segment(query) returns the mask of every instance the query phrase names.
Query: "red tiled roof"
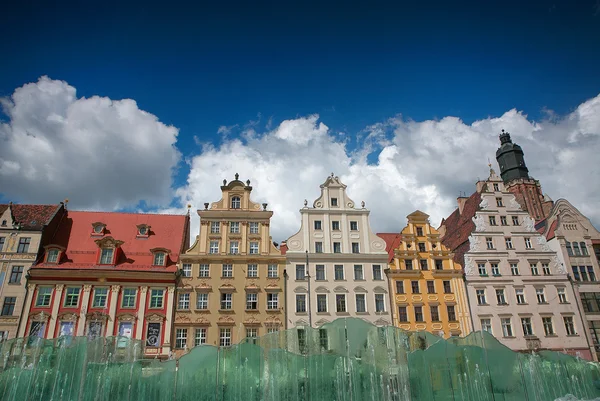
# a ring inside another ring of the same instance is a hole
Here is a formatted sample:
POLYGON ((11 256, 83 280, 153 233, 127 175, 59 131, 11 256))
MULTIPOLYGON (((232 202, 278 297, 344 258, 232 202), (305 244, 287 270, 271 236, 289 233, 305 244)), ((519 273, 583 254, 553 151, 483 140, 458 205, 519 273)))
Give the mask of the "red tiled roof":
POLYGON ((400 244, 402 240, 401 234, 397 233, 377 233, 376 235, 383 239, 386 243, 386 250, 388 253, 389 261, 393 260, 394 256, 394 251, 400 244))
POLYGON ((189 216, 182 215, 120 213, 100 212, 68 211, 67 215, 61 223, 54 237, 50 240, 50 244, 62 246, 67 249, 58 264, 40 263, 33 268, 106 269, 106 266, 98 266, 98 246, 95 241, 103 238, 110 237, 124 242, 121 246, 122 252, 118 258, 115 267, 107 267, 111 270, 140 270, 173 272, 177 270, 176 264, 180 254, 189 244, 184 243, 189 237, 185 234, 189 227, 189 216), (170 250, 165 267, 153 266, 153 255, 149 249, 164 248, 170 250), (92 236, 92 224, 96 222, 100 222, 106 225, 104 236, 92 236), (136 225, 145 224, 150 226, 150 235, 146 238, 136 238, 138 231, 136 225))
POLYGON ((472 220, 476 213, 479 209, 479 205, 481 201, 481 196, 479 192, 474 192, 465 202, 462 213, 457 209, 442 223, 446 227, 446 231, 442 240, 443 245, 454 252, 454 261, 464 267, 464 255, 469 249, 469 245, 468 238, 475 228, 475 226, 472 220))
MULTIPOLYGON (((47 225, 62 205, 38 205, 16 204, 10 204, 12 214, 17 223, 20 223, 22 229, 27 230, 39 231, 43 229, 45 225, 47 225)), ((6 205, 0 205, 0 214, 4 212, 9 206, 5 204, 6 205)))

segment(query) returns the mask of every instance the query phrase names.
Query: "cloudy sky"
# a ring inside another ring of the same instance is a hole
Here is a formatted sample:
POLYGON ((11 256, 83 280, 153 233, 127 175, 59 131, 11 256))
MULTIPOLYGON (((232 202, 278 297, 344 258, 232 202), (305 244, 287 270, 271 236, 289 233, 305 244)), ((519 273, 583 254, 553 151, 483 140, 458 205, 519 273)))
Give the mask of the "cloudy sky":
POLYGON ((0 27, 6 59, 0 64, 0 201, 54 203, 69 197, 69 208, 183 213, 188 202, 195 209, 220 198, 220 183, 236 174, 252 181, 254 201, 267 202, 274 213, 272 236, 278 242, 297 232, 303 199, 312 202, 319 194, 319 186, 332 171, 341 178, 355 202, 366 201, 375 232, 394 232, 404 227, 406 215, 418 208, 429 214, 434 225, 454 210, 459 192, 473 193, 476 180, 488 176, 488 159, 496 168, 495 155, 500 130, 505 128, 524 149, 529 170, 553 199, 565 197, 600 226, 600 66, 600 2, 533 2, 515 12, 510 0, 480 8, 477 3, 451 8, 444 4, 403 7, 380 3, 350 9, 332 5, 315 8, 306 3, 190 10, 175 3, 168 9, 125 7, 117 14, 109 7, 90 10, 76 2, 63 9, 12 7, 10 21, 30 20, 26 34, 9 23, 0 27))

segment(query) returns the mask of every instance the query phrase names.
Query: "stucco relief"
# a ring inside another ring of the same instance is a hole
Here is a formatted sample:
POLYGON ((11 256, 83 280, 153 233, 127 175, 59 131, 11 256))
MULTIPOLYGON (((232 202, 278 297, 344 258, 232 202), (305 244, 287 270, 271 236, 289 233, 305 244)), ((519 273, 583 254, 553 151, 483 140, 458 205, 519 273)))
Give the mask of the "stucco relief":
POLYGON ((486 229, 486 225, 485 221, 484 216, 483 216, 479 214, 475 214, 477 215, 472 218, 473 223, 474 223, 476 228, 475 231, 483 231, 486 229))
POLYGON ((478 236, 470 235, 468 239, 470 244, 470 251, 480 251, 481 249, 481 237, 478 236))
POLYGON ((550 252, 551 250, 547 243, 546 238, 542 235, 540 235, 536 237, 537 242, 540 246, 543 251, 550 252))
POLYGON ((528 215, 524 217, 524 227, 525 231, 530 232, 535 232, 535 222, 533 218, 530 216, 528 215))
POLYGON ((487 210, 489 206, 489 202, 488 202, 487 198, 483 198, 479 205, 479 207, 483 210, 487 210))
POLYGON ((521 208, 520 204, 519 204, 514 196, 513 195, 510 199, 509 204, 509 208, 512 209, 517 210, 521 210, 521 208))
POLYGON ((558 257, 555 253, 552 258, 553 264, 559 274, 567 274, 567 272, 563 264, 563 263, 560 262, 558 257))
POLYGON ((288 244, 288 248, 291 250, 300 250, 302 246, 302 242, 299 240, 290 240, 288 244))
POLYGON ((475 267, 475 264, 473 260, 470 256, 465 255, 464 260, 465 258, 465 268, 464 266, 465 274, 468 275, 472 275, 474 271, 475 267))
POLYGON ((371 244, 371 248, 374 250, 378 251, 386 249, 385 248, 385 244, 381 241, 373 241, 371 244))

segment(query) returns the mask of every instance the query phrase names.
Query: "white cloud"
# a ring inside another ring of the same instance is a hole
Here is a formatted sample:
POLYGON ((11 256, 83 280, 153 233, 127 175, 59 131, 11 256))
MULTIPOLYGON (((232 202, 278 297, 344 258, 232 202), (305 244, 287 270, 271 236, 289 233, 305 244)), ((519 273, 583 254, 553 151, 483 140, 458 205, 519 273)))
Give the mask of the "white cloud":
POLYGON ((67 197, 73 206, 85 208, 112 209, 134 206, 142 200, 155 205, 168 204, 172 198, 172 173, 181 156, 175 147, 178 129, 162 124, 156 116, 139 109, 135 101, 130 99, 115 101, 105 97, 77 98, 75 88, 63 81, 53 80, 44 76, 34 83, 27 84, 15 90, 12 96, 0 100, 8 121, 0 124, 0 176, 3 196, 25 202, 42 202, 55 203, 67 197))

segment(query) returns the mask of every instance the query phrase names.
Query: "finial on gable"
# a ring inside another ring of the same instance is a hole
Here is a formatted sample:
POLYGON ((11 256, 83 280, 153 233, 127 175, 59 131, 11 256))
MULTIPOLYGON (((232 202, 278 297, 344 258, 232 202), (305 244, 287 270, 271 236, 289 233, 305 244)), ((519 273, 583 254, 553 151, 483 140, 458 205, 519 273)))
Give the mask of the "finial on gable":
POLYGON ((209 203, 204 203, 205 210, 208 210, 209 203))
POLYGON ((235 180, 237 181, 239 178, 239 174, 237 173, 235 173, 235 180))
POLYGON ((251 181, 248 179, 246 182, 247 186, 250 186, 251 181))
POLYGON ((332 179, 334 177, 334 173, 332 171, 331 175, 332 179))
POLYGON ((307 199, 305 199, 304 202, 304 207, 307 207, 308 201, 307 203, 307 199))
POLYGON ((191 204, 188 203, 187 206, 187 215, 188 215, 190 214, 191 204))
POLYGON ((362 201, 361 204, 361 206, 364 210, 365 206, 365 201, 362 201))
POLYGON ((227 181, 225 178, 223 181, 223 186, 227 185, 227 181))

